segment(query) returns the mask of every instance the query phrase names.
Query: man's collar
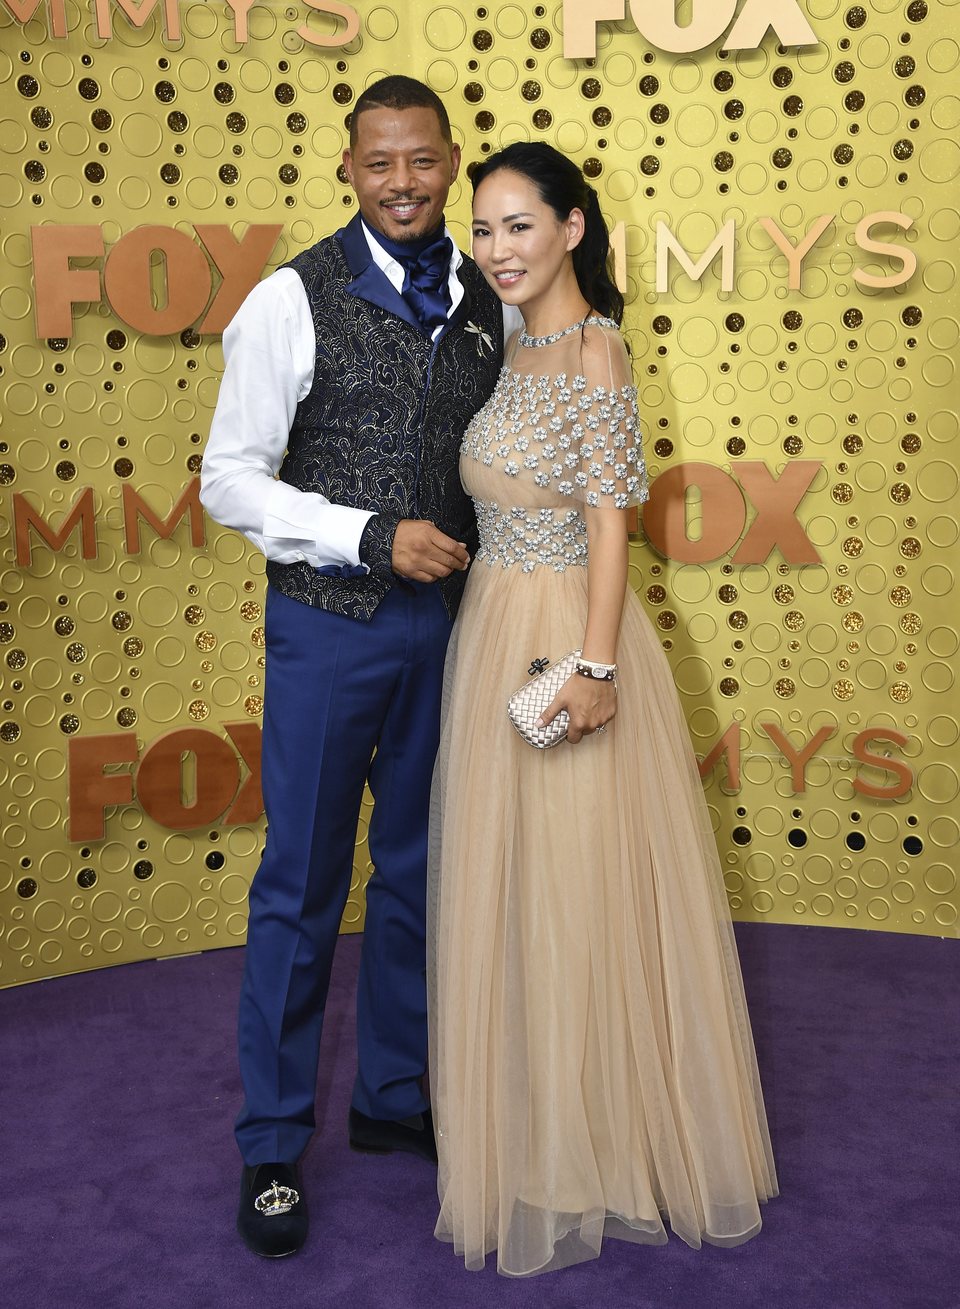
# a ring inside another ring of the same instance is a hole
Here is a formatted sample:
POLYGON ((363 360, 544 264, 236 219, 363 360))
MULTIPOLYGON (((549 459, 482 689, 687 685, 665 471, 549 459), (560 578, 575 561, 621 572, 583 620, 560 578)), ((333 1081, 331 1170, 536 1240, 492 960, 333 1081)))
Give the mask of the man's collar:
MULTIPOLYGON (((359 214, 360 225, 373 261, 385 274, 392 267, 401 268, 402 266, 380 243, 375 233, 359 214)), ((459 249, 450 229, 445 226, 444 233, 450 240, 453 248, 451 259, 451 271, 457 271, 463 263, 463 254, 459 249)))
MULTIPOLYGON (((347 264, 353 278, 358 278, 372 262, 382 271, 386 271, 388 265, 396 263, 376 240, 358 212, 349 223, 338 234, 347 264)), ((464 256, 448 226, 444 232, 451 240, 453 247, 451 265, 452 271, 459 271, 464 262, 464 256)))
MULTIPOLYGON (((422 328, 409 306, 385 274, 387 263, 395 263, 371 236, 359 213, 337 234, 352 280, 346 289, 348 294, 368 301, 401 318, 422 332, 422 328)), ((468 287, 460 277, 465 292, 458 307, 450 317, 442 335, 459 325, 472 308, 472 299, 468 287)), ((464 262, 464 256, 447 228, 453 245, 452 268, 458 273, 464 262)))

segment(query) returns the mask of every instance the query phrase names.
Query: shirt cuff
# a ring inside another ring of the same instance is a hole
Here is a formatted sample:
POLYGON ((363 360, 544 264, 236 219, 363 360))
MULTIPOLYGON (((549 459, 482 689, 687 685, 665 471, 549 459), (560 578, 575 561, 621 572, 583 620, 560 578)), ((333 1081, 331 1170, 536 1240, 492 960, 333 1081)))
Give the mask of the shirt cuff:
POLYGON ((394 536, 401 518, 377 513, 368 520, 360 537, 359 546, 359 558, 361 563, 366 565, 373 575, 393 578, 392 553, 394 536))
POLYGON ((296 551, 300 557, 314 567, 359 565, 359 542, 370 513, 366 511, 331 503, 318 493, 302 492, 281 481, 270 481, 268 488, 262 526, 264 550, 268 558, 277 558, 277 550, 296 551))

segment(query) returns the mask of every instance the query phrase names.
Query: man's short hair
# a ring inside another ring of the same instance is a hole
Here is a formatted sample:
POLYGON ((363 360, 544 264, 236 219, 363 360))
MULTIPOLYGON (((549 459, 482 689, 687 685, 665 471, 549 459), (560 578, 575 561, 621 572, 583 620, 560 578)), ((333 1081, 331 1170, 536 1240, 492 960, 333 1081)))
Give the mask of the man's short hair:
POLYGON ((422 82, 406 76, 397 74, 385 77, 364 90, 358 98, 352 113, 350 127, 350 148, 354 149, 357 141, 359 116, 366 110, 377 108, 400 110, 415 108, 429 108, 436 113, 444 139, 449 145, 453 144, 450 122, 446 109, 437 94, 422 82))

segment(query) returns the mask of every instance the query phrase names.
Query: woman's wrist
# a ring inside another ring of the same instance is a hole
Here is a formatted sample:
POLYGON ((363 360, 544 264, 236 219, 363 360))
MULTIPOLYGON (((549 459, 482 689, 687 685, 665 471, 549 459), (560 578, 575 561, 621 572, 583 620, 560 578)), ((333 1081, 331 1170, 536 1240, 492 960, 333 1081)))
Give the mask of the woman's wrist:
POLYGON ((589 643, 585 641, 579 653, 579 657, 588 662, 592 661, 607 664, 615 664, 617 660, 617 642, 611 643, 606 641, 589 643))

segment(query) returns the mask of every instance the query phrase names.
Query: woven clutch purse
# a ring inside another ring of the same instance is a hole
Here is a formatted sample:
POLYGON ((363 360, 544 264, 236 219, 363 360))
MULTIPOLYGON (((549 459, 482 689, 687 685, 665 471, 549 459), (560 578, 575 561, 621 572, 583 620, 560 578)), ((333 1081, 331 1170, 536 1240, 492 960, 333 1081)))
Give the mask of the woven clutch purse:
POLYGON ((520 735, 531 745, 539 749, 551 748, 565 739, 569 724, 569 714, 564 710, 546 727, 536 727, 537 721, 552 702, 563 685, 574 673, 581 652, 577 650, 570 653, 532 678, 509 698, 507 709, 509 718, 520 735))

